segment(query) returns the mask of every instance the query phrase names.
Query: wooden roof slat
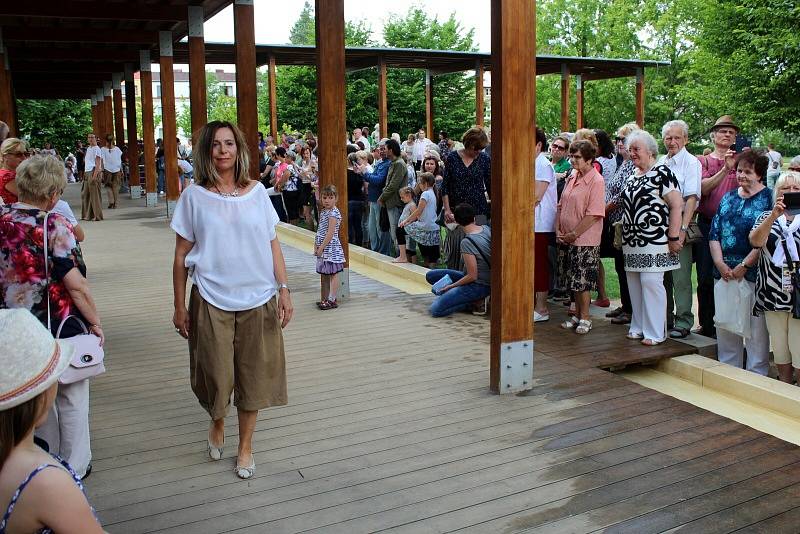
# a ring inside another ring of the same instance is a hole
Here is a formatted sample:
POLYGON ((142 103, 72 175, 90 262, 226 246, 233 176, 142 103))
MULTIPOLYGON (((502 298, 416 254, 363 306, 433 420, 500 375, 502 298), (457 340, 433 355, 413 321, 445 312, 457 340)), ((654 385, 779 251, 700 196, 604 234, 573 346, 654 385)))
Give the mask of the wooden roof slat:
POLYGON ((151 31, 124 31, 109 29, 94 29, 83 31, 67 28, 55 28, 43 27, 34 29, 29 27, 3 28, 3 42, 28 41, 66 42, 109 43, 122 43, 141 44, 151 46, 158 42, 158 33, 151 31))
POLYGON ((126 20, 171 22, 184 21, 187 17, 187 5, 172 5, 164 3, 152 4, 143 4, 139 2, 113 2, 77 1, 65 2, 61 0, 37 0, 29 3, 11 2, 0 4, 0 15, 7 16, 39 18, 112 20, 126 20))

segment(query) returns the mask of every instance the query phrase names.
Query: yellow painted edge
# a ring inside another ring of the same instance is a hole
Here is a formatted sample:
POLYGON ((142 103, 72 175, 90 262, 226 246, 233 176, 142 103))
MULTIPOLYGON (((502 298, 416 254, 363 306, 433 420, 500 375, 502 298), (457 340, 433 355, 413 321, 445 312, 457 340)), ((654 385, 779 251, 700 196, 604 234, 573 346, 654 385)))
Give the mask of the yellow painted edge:
MULTIPOLYGON (((392 264, 390 259, 384 256, 357 246, 349 245, 350 257, 349 268, 358 273, 410 294, 425 294, 430 293, 430 287, 425 278, 426 269, 416 265, 392 264)), ((313 253, 314 233, 304 229, 283 223, 278 223, 277 230, 281 242, 307 253, 313 253)))
POLYGON ((649 388, 694 405, 786 441, 800 445, 800 419, 768 409, 743 399, 722 393, 691 381, 682 379, 654 369, 636 368, 629 370, 624 370, 618 373, 627 379, 649 388))

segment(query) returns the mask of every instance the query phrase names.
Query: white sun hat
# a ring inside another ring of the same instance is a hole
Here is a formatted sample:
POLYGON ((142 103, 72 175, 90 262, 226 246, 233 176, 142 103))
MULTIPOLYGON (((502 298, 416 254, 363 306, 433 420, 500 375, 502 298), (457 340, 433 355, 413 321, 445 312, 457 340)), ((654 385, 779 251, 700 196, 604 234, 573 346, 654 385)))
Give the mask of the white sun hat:
POLYGON ((15 407, 37 396, 49 388, 67 368, 74 353, 74 348, 69 342, 56 341, 44 325, 26 309, 2 309, 0 313, 0 370, 0 411, 15 407))

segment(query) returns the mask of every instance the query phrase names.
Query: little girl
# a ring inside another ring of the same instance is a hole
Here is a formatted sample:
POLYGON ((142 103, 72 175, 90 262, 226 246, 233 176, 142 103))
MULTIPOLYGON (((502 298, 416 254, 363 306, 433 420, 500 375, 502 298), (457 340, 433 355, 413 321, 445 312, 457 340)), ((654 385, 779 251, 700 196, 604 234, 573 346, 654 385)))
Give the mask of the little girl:
POLYGON ((393 260, 393 263, 414 263, 416 251, 415 249, 408 250, 406 242, 406 233, 401 227, 403 222, 408 219, 417 207, 413 199, 413 191, 411 187, 402 187, 398 192, 401 200, 405 205, 403 210, 399 218, 399 223, 396 231, 396 235, 399 252, 398 257, 393 260))
POLYGON ((440 229, 436 221, 437 216, 436 207, 436 197, 433 189, 435 182, 434 174, 428 172, 424 172, 419 175, 418 184, 422 192, 417 206, 411 214, 400 222, 397 231, 399 244, 400 242, 400 234, 403 233, 403 243, 406 235, 414 239, 419 246, 420 252, 429 268, 434 268, 438 262, 440 254, 440 229))
POLYGON ((339 231, 342 217, 336 205, 337 191, 334 185, 327 185, 321 191, 321 198, 322 210, 319 216, 319 224, 315 240, 316 271, 321 275, 321 301, 317 303, 320 310, 327 310, 337 308, 336 292, 338 285, 338 273, 343 270, 345 259, 344 252, 339 237, 339 231))

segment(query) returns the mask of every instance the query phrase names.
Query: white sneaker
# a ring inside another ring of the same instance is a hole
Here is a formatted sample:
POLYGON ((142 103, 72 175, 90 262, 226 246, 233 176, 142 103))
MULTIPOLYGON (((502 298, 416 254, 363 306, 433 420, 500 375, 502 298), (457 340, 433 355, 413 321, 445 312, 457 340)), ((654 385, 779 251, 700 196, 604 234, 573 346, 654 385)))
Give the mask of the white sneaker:
POLYGON ((534 322, 542 322, 549 321, 549 313, 547 314, 541 314, 538 312, 534 310, 534 322))

